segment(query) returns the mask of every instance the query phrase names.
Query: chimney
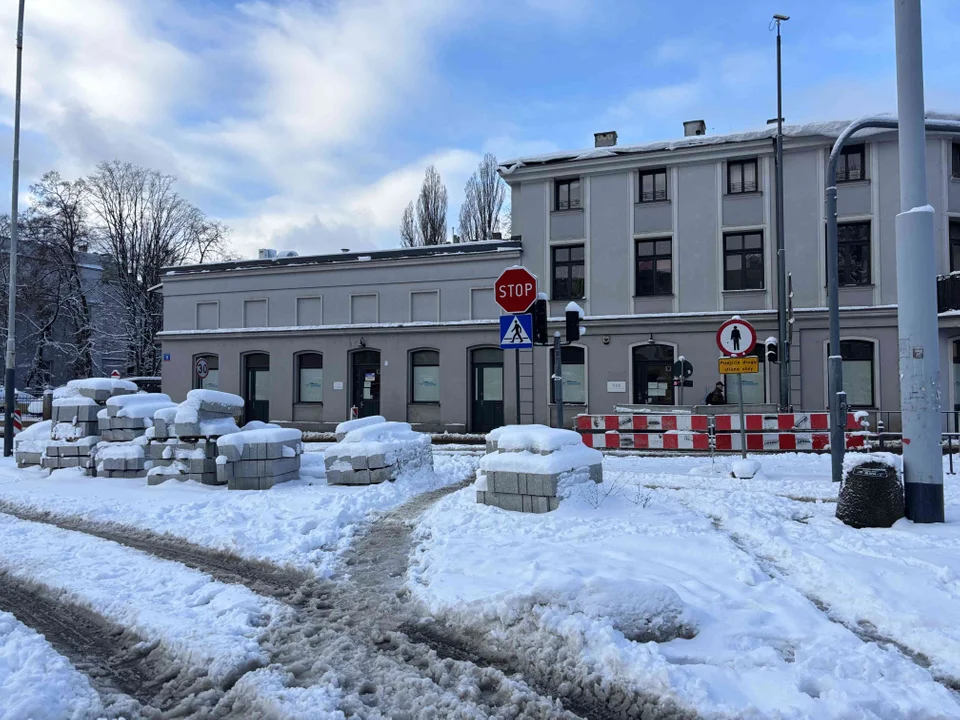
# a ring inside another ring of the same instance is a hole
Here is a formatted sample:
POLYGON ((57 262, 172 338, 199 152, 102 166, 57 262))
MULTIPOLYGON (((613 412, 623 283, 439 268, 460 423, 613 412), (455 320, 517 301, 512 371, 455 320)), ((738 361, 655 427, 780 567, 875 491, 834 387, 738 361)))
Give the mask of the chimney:
POLYGON ((618 135, 616 131, 598 132, 594 134, 595 140, 595 148, 607 147, 611 147, 617 144, 618 135))
POLYGON ((685 137, 706 135, 706 125, 704 120, 694 120, 692 121, 687 121, 683 123, 685 137))

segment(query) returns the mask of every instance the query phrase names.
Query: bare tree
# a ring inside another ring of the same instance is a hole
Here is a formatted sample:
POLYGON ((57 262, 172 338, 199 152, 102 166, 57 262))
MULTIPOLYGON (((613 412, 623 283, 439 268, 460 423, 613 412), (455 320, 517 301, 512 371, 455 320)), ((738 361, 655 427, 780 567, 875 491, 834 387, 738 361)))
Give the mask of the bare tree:
POLYGON ((491 153, 486 153, 474 174, 469 178, 465 190, 465 200, 460 209, 459 222, 459 234, 466 242, 490 239, 494 233, 500 231, 502 226, 501 214, 506 196, 506 184, 498 174, 496 157, 491 153))
POLYGON ((415 247, 423 244, 421 240, 415 218, 415 212, 413 200, 404 209, 400 224, 401 247, 415 247))
POLYGON ((162 268, 208 257, 213 250, 223 246, 223 227, 207 220, 202 212, 174 190, 175 177, 126 163, 115 161, 101 164, 86 180, 90 211, 94 221, 93 236, 100 250, 109 257, 109 281, 119 307, 123 309, 123 332, 126 338, 127 371, 132 374, 151 375, 159 373, 160 361, 156 346, 156 335, 162 327, 162 296, 158 291, 162 268))
POLYGON ((439 245, 446 241, 446 217, 448 201, 447 190, 436 167, 432 165, 426 169, 425 177, 417 200, 416 215, 418 229, 424 245, 439 245))

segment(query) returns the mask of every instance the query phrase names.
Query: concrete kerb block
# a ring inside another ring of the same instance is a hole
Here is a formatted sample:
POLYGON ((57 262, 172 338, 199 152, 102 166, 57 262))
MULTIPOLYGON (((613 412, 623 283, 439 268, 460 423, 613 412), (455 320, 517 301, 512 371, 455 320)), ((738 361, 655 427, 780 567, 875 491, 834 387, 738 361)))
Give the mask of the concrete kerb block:
POLYGON ((229 490, 260 490, 259 479, 257 478, 245 477, 239 476, 235 476, 229 480, 227 484, 229 490))
MULTIPOLYGON (((507 471, 499 471, 495 473, 492 483, 488 486, 497 494, 520 494, 518 473, 507 471)), ((492 482, 488 474, 488 483, 492 482)))
POLYGON ((354 471, 364 470, 368 469, 367 457, 362 455, 356 455, 349 458, 352 467, 354 471))
POLYGON ((342 475, 341 471, 337 470, 333 470, 328 468, 326 471, 326 479, 328 485, 338 485, 343 484, 341 479, 342 475))
POLYGON ((383 482, 395 480, 397 471, 396 466, 389 466, 368 470, 369 476, 369 482, 372 484, 379 484, 383 482))
POLYGON ((388 467, 386 456, 381 453, 368 456, 367 458, 367 468, 371 470, 381 469, 388 467))

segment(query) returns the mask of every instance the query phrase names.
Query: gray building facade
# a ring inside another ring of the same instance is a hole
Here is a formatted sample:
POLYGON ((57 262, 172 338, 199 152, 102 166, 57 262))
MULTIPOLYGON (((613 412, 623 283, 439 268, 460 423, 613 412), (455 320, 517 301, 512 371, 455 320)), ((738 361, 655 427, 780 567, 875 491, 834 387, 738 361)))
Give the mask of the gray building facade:
MULTIPOLYGON (((718 379, 715 332, 734 313, 748 319, 758 330, 761 373, 745 377, 744 400, 753 403, 778 402, 777 368, 764 358, 762 341, 777 334, 772 129, 735 135, 685 137, 676 141, 632 146, 606 146, 504 162, 500 173, 511 189, 513 240, 400 251, 296 258, 171 269, 164 279, 163 389, 176 399, 202 382, 195 370, 197 358, 208 356, 216 366, 216 386, 248 397, 250 415, 323 430, 348 417, 351 408, 412 422, 430 430, 479 431, 519 416, 525 422, 553 421, 549 349, 499 352, 494 282, 504 268, 521 263, 537 275, 558 330, 565 305, 573 299, 585 309, 585 336, 562 352, 568 422, 578 412, 606 413, 621 405, 699 404, 718 379), (668 368, 680 355, 694 363, 694 387, 675 389, 668 368)), ((846 389, 855 408, 898 411, 895 216, 900 211, 896 133, 878 131, 857 138, 843 157, 838 185, 841 250, 841 329, 846 389)), ((784 168, 784 220, 787 270, 793 278, 792 403, 797 410, 820 410, 826 406, 827 321, 824 195, 826 156, 845 122, 785 127, 784 168)), ((937 266, 944 275, 960 268, 960 139, 931 134, 927 142, 929 200, 936 210, 937 266)), ((960 317, 949 311, 940 314, 944 409, 960 404, 960 317)), ((727 401, 737 400, 737 386, 728 385, 727 401)))

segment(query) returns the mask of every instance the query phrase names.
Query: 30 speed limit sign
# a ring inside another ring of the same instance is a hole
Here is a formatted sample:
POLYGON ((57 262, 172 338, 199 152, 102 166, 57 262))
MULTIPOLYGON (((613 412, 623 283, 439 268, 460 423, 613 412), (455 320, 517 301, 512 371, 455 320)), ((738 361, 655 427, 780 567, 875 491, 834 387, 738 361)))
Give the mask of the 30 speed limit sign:
POLYGON ((208 375, 209 371, 207 360, 204 358, 199 358, 197 361, 195 366, 197 377, 201 379, 205 379, 208 375))

